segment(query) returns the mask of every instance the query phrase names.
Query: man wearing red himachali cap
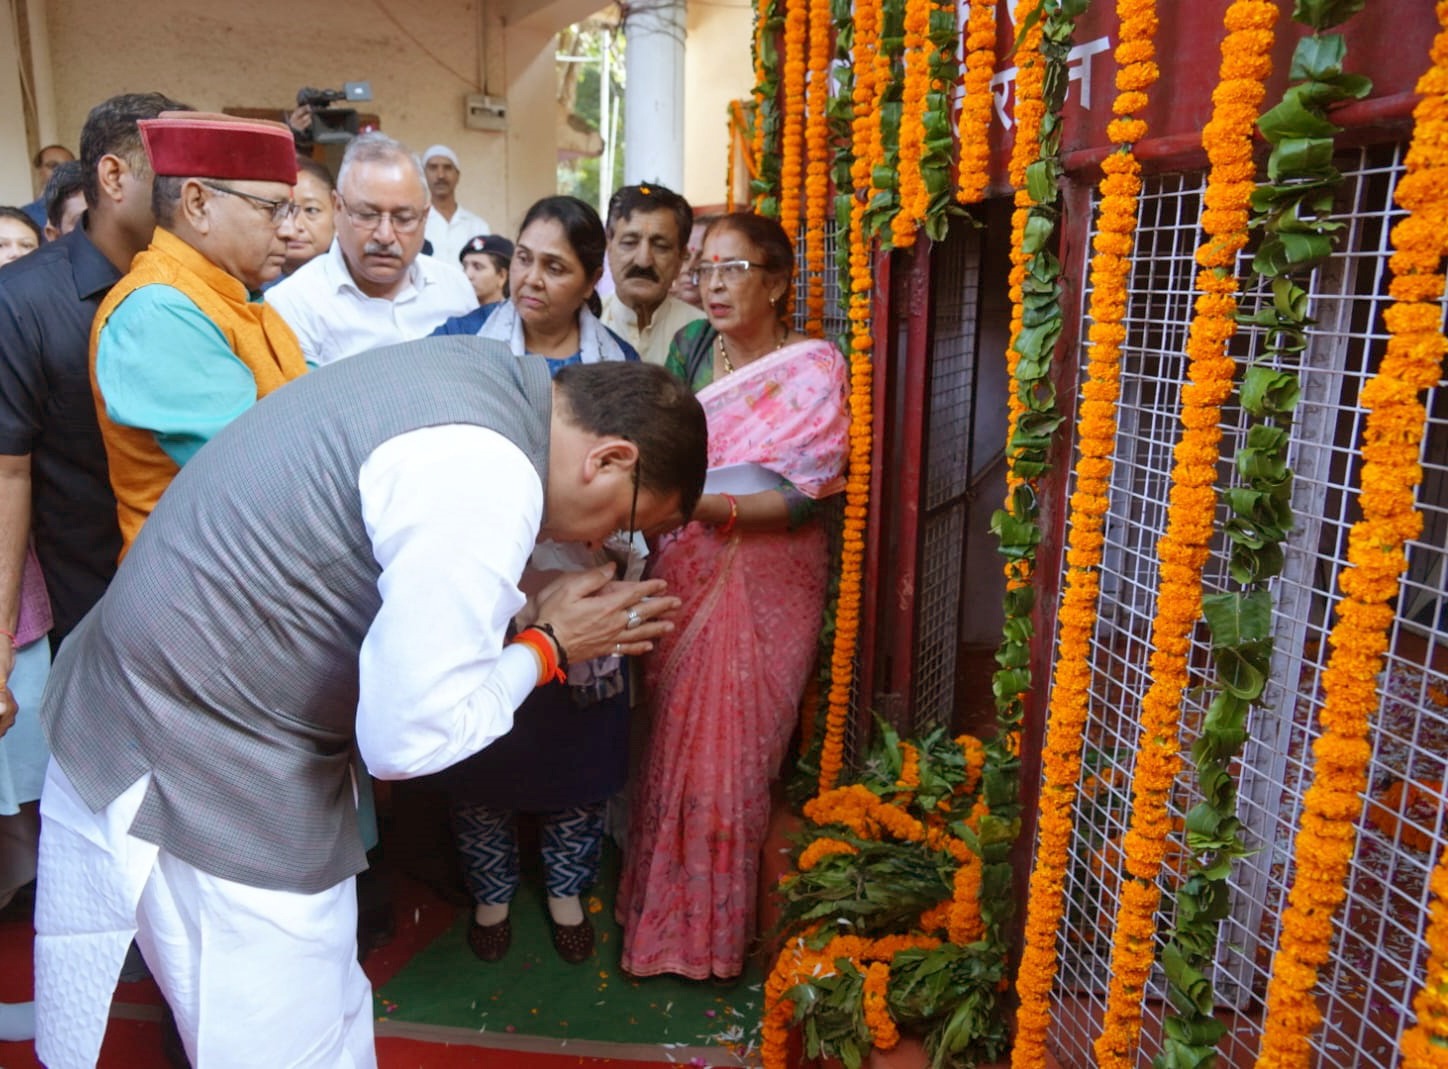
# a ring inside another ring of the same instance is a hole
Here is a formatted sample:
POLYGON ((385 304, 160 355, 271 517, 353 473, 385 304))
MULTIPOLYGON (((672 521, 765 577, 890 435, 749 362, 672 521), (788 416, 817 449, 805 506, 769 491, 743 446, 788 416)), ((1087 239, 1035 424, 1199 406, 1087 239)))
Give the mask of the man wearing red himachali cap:
MULTIPOLYGON (((174 476, 209 439, 263 396, 306 371, 296 335, 257 292, 281 271, 296 212, 291 195, 297 172, 293 138, 286 125, 191 112, 166 112, 137 124, 155 175, 152 199, 158 229, 97 310, 90 338, 91 381, 126 553, 174 476)), ((296 1050, 297 1036, 254 1036, 247 1006, 235 997, 236 984, 250 984, 263 999, 269 975, 228 976, 227 937, 251 904, 244 893, 212 902, 219 881, 196 869, 166 869, 170 857, 132 830, 145 816, 93 813, 55 762, 41 798, 43 819, 36 943, 37 1052, 53 1068, 96 1064, 114 983, 133 934, 166 997, 193 1065, 337 1064, 336 1060, 272 1058, 275 1042, 296 1050), (98 873, 109 863, 119 866, 119 883, 102 887, 98 873)), ((293 974, 306 966, 287 957, 270 960, 269 968, 293 974)), ((165 807, 170 801, 146 794, 150 782, 137 782, 148 804, 165 807)), ((250 946, 251 961, 266 960, 268 946, 250 946)), ((359 1057, 370 1058, 370 1028, 359 1057)), ((168 612, 164 597, 157 595, 156 613, 168 612)), ((343 1014, 335 1011, 327 1018, 333 1029, 343 1014)), ((370 997, 358 1009, 370 1014, 370 997)))
POLYGON ((124 555, 175 473, 208 439, 259 398, 305 371, 304 359, 293 331, 260 297, 261 287, 281 274, 288 238, 294 236, 296 208, 290 196, 298 174, 291 132, 284 124, 193 112, 171 112, 138 124, 155 176, 153 203, 158 226, 150 243, 99 308, 90 334, 92 382, 118 508, 124 555))

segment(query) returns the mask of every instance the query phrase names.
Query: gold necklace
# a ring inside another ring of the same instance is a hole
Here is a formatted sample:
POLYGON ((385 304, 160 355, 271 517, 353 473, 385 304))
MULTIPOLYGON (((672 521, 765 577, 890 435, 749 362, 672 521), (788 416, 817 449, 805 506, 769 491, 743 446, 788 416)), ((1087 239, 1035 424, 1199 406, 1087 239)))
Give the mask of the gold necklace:
MULTIPOLYGON (((729 356, 722 332, 716 334, 716 348, 726 374, 732 374, 736 370, 729 356)), ((783 347, 788 337, 788 330, 784 329, 781 333, 775 346, 770 352, 777 351, 783 347)), ((769 355, 765 353, 760 355, 769 355)))
POLYGON ((716 348, 721 360, 726 374, 732 374, 735 370, 725 345, 722 333, 716 334, 716 348))

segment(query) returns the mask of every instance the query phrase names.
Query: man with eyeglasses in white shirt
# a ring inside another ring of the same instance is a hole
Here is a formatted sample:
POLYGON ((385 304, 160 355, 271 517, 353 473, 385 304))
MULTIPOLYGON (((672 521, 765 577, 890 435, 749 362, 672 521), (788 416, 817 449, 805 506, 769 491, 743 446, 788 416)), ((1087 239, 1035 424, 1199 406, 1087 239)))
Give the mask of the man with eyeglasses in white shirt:
POLYGON ((428 187, 420 160, 396 140, 375 131, 356 138, 347 146, 334 195, 336 236, 329 250, 268 291, 267 298, 296 332, 308 365, 318 367, 369 349, 423 337, 448 318, 476 308, 476 298, 464 274, 432 257, 420 256, 430 205, 428 187))

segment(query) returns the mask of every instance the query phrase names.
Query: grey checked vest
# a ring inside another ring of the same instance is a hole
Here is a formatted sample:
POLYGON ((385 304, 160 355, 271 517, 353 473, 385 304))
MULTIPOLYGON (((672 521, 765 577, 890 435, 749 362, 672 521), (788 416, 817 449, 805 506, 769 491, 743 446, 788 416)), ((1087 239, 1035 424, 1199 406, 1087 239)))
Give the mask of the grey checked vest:
POLYGON ((377 563, 361 518, 358 472, 373 449, 394 436, 427 426, 462 422, 493 428, 519 446, 546 481, 551 398, 548 364, 539 358, 513 358, 501 343, 457 336, 430 338, 363 353, 313 372, 264 398, 199 452, 168 488, 105 595, 64 643, 53 669, 41 712, 52 752, 87 803, 98 811, 148 771, 153 779, 131 832, 212 875, 259 887, 311 894, 365 868, 348 767, 355 737, 359 646, 380 605, 377 563))

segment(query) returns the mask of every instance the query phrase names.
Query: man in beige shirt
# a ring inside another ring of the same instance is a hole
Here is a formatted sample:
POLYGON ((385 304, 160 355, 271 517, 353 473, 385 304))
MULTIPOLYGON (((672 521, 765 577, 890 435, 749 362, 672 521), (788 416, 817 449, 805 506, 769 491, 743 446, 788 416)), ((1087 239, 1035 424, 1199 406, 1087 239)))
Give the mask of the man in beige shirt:
POLYGON ((693 211, 682 196, 656 184, 622 186, 610 199, 606 229, 608 239, 607 260, 615 290, 603 302, 602 322, 634 346, 646 362, 664 364, 673 335, 686 324, 704 316, 701 310, 669 294, 672 286, 684 265, 687 241, 693 226, 693 211))

